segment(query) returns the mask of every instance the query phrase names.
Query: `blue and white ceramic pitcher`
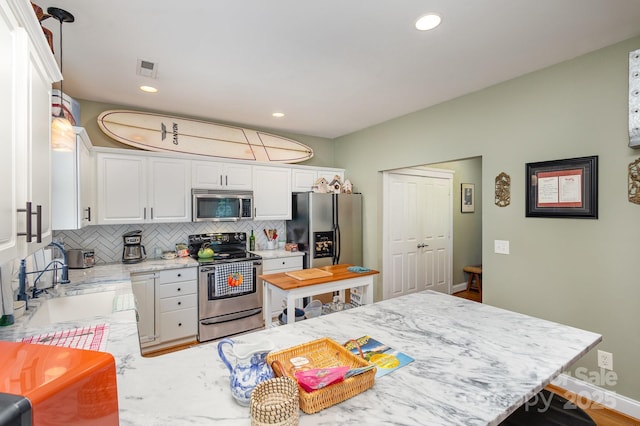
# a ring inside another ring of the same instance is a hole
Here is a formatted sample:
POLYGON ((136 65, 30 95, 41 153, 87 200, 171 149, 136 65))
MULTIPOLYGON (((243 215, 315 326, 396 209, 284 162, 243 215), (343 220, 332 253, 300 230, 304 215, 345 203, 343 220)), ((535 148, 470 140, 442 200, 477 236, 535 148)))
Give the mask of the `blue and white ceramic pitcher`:
POLYGON ((262 340, 251 343, 236 343, 230 339, 223 339, 217 344, 218 355, 230 372, 230 386, 233 398, 240 404, 245 406, 249 406, 251 393, 257 384, 261 382, 274 377, 272 369, 266 362, 266 356, 274 347, 273 343, 268 340, 262 340), (229 345, 235 358, 235 365, 232 366, 225 355, 223 348, 225 345, 229 345))

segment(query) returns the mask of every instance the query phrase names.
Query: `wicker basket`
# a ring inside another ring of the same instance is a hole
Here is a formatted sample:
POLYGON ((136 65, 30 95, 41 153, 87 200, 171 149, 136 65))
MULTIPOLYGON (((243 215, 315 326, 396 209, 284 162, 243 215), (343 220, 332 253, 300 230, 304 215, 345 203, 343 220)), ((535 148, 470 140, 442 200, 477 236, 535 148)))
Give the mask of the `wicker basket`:
POLYGON ((274 425, 283 426, 289 426, 298 425, 299 417, 299 399, 297 383, 293 380, 287 377, 281 377, 264 381, 258 384, 251 393, 250 403, 251 423, 252 426, 274 425))
MULTIPOLYGON (((304 366, 307 368, 325 368, 343 366, 354 368, 364 367, 370 365, 366 360, 355 355, 338 343, 328 338, 324 338, 272 353, 267 354, 267 362, 274 368, 274 372, 279 376, 285 375, 293 379, 296 367, 289 361, 296 357, 305 357, 310 363, 304 366)), ((317 413, 323 409, 342 402, 372 387, 375 379, 376 370, 375 368, 362 374, 348 378, 343 381, 312 392, 307 392, 298 385, 299 397, 299 406, 307 414, 317 413)))

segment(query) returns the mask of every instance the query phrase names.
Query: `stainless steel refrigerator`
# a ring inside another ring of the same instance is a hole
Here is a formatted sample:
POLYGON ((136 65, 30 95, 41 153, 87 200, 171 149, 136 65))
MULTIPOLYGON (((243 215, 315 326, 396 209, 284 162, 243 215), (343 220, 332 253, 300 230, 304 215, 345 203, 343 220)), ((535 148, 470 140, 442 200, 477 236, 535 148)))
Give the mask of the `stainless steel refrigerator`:
POLYGON ((309 192, 293 193, 292 208, 292 220, 286 221, 287 241, 298 244, 298 249, 305 252, 304 261, 304 268, 320 267, 335 264, 345 264, 362 265, 362 194, 326 194, 309 192))

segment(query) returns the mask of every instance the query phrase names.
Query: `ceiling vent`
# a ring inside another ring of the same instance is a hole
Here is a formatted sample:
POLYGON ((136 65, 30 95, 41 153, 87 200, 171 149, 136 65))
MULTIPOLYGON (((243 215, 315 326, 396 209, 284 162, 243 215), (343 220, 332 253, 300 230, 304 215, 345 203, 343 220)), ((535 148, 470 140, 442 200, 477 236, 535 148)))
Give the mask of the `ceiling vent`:
POLYGON ((138 59, 137 66, 137 75, 145 77, 153 78, 155 79, 157 75, 157 69, 158 65, 155 63, 146 60, 138 59))

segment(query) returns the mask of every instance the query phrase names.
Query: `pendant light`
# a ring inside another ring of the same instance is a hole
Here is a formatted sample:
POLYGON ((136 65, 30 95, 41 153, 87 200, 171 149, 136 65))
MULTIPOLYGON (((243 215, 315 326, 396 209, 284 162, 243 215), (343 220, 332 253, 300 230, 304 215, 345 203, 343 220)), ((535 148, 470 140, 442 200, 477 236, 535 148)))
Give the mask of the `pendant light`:
MULTIPOLYGON (((51 128, 51 141, 52 149, 58 151, 73 151, 75 144, 75 133, 72 124, 64 115, 63 95, 64 96, 62 79, 60 82, 60 110, 58 115, 52 119, 51 128)), ((60 41, 60 70, 62 74, 63 64, 62 35, 62 22, 74 22, 75 18, 72 14, 62 9, 54 7, 49 7, 46 12, 59 21, 60 27, 59 35, 60 41)))

